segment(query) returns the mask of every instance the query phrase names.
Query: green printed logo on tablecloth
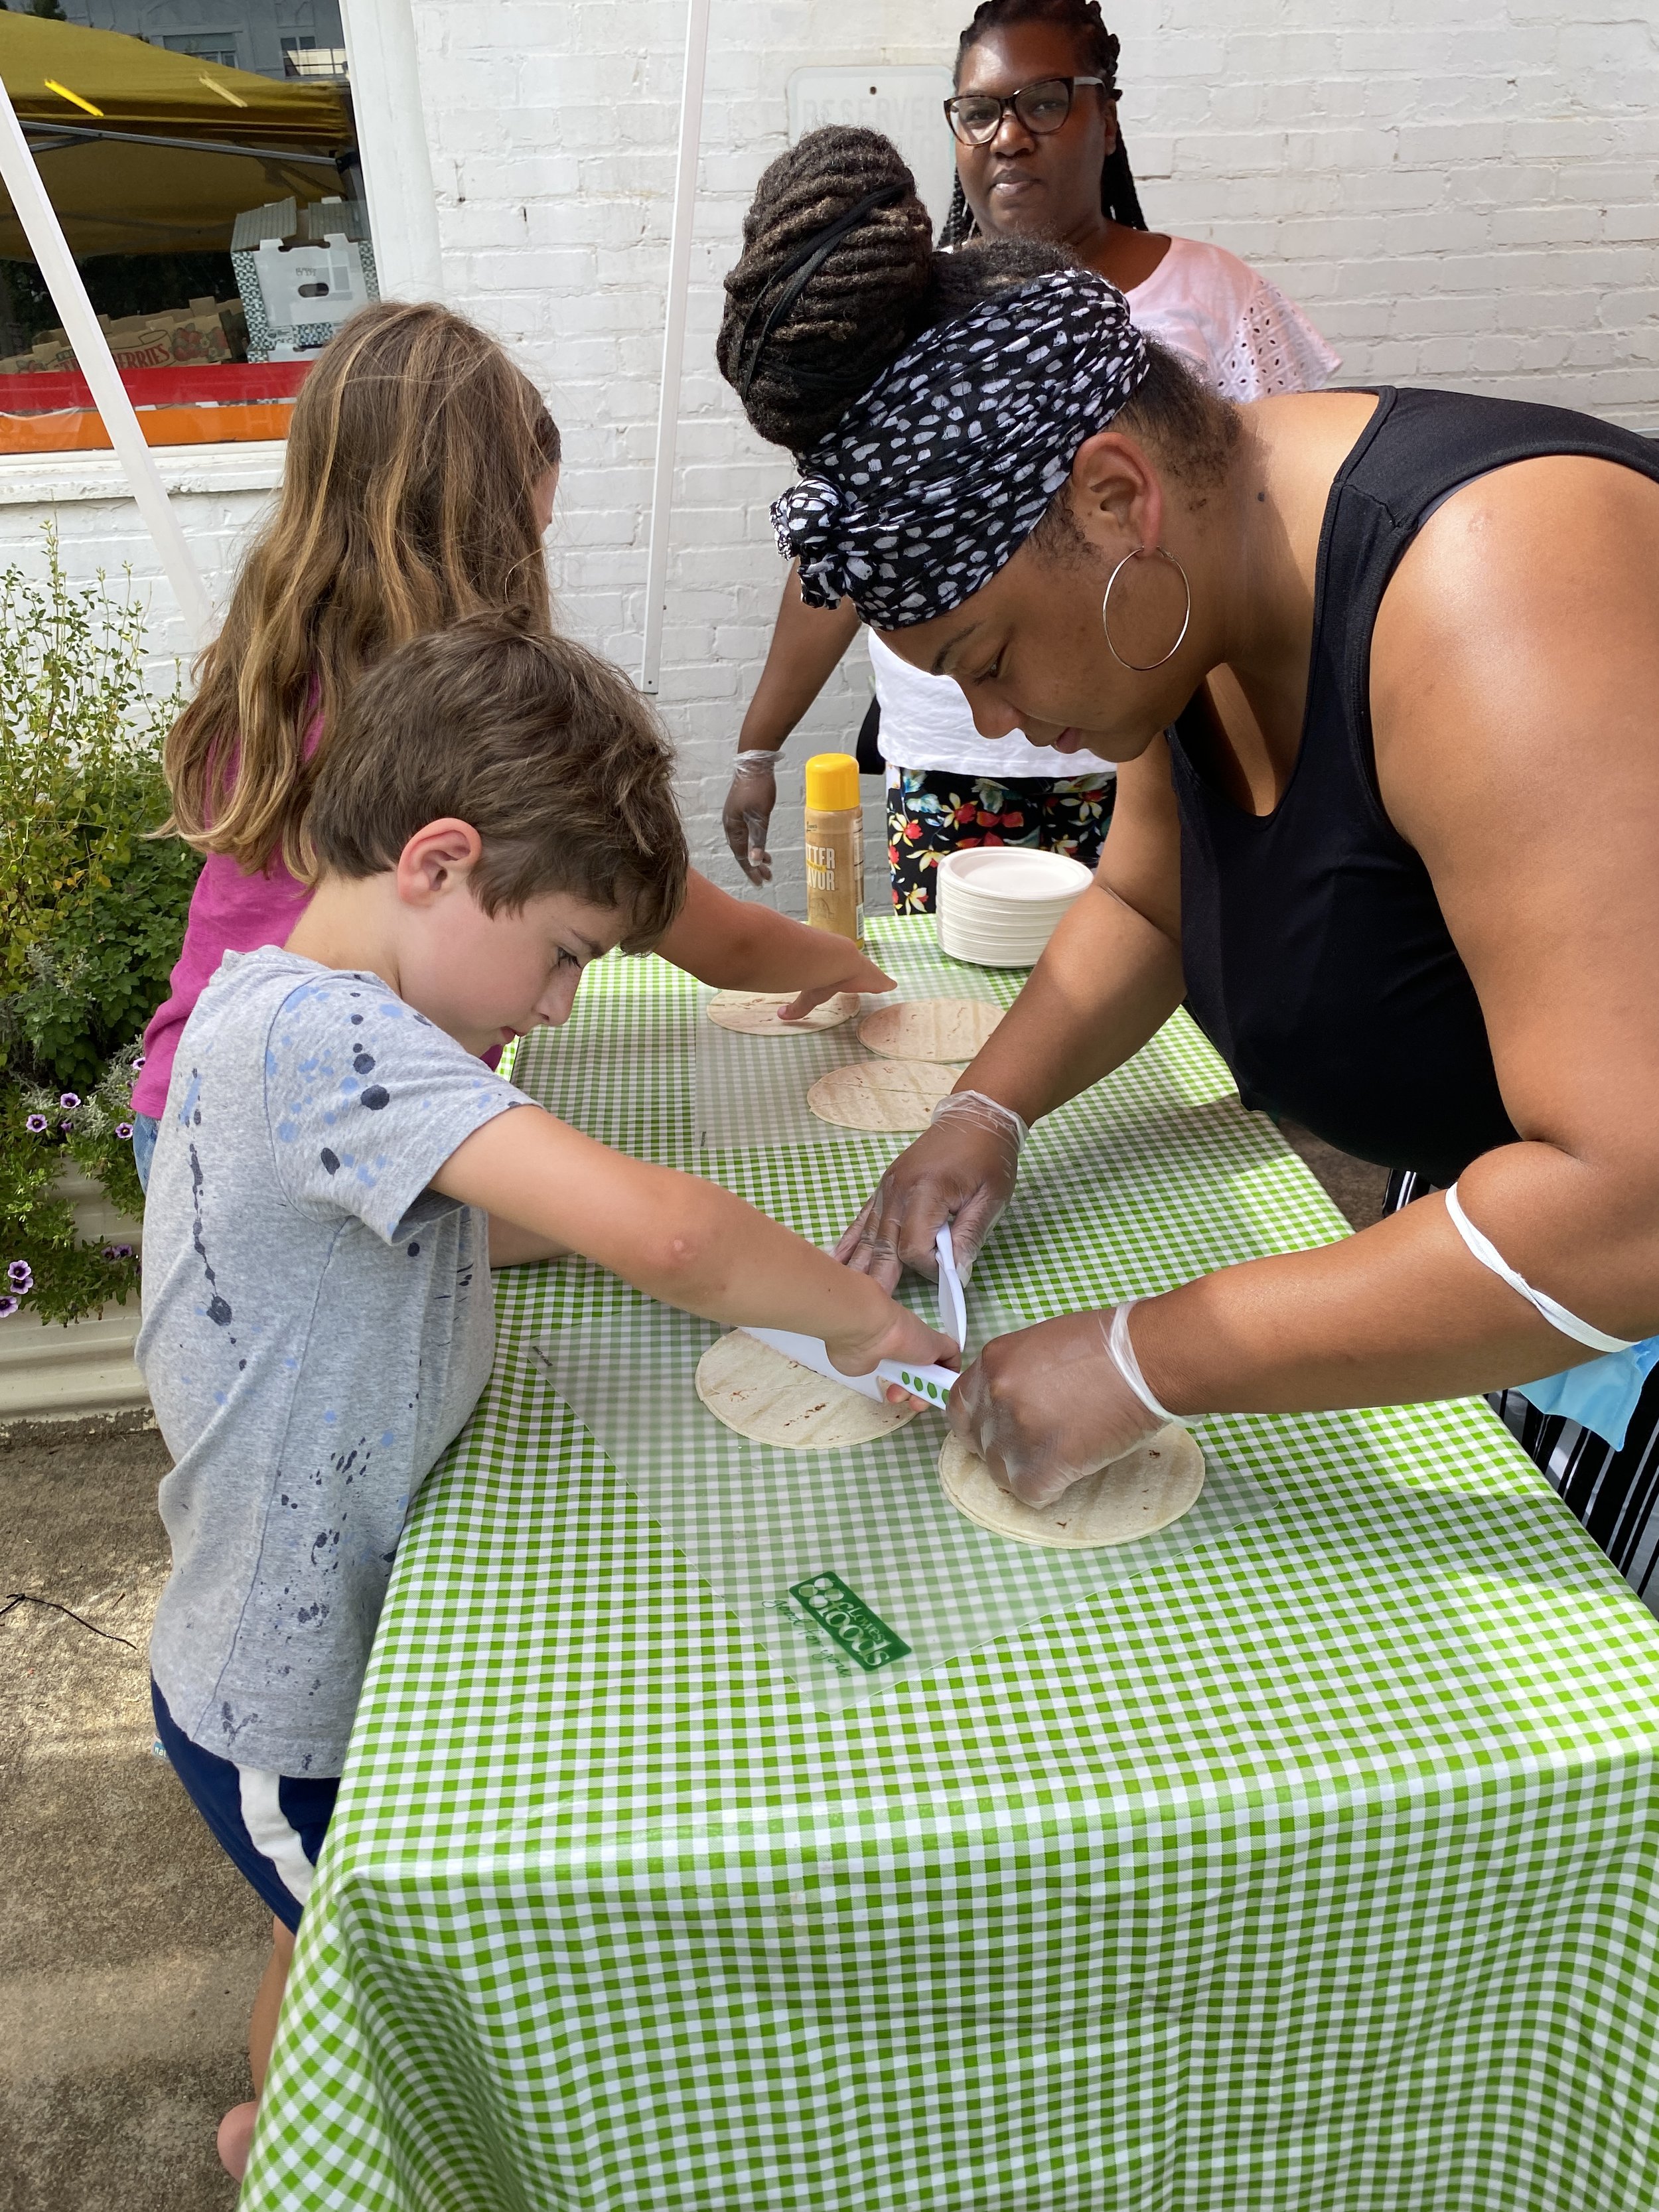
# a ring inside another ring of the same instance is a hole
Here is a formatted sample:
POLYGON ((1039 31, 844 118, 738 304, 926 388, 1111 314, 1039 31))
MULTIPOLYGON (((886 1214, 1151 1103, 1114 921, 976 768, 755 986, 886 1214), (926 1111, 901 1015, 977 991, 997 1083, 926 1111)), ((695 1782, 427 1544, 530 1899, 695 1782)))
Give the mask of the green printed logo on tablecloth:
POLYGON ((816 1624, 866 1671, 872 1671, 909 1655, 910 1649, 837 1574, 824 1571, 790 1587, 790 1592, 816 1624))

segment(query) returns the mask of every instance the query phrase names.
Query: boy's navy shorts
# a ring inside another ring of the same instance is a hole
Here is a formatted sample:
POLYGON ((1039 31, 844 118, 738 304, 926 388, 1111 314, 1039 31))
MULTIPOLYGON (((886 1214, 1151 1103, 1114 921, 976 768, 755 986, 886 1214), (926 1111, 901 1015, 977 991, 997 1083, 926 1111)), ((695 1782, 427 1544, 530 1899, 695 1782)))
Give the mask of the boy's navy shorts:
POLYGON ((159 1740, 189 1796, 226 1852, 273 1912, 291 1931, 297 1929, 339 1786, 337 1778, 297 1778, 234 1765, 192 1742, 179 1731, 157 1686, 152 1681, 153 1708, 159 1740))

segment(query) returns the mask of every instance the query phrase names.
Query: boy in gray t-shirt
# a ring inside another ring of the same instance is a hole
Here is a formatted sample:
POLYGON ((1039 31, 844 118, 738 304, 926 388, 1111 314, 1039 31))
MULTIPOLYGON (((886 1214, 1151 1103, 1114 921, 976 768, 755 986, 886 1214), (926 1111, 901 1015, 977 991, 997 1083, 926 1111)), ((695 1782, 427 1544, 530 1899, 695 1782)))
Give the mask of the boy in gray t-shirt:
POLYGON ((176 1463, 159 1492, 174 1561, 151 1632, 151 1673, 176 1727, 193 1742, 239 1765, 299 1778, 341 1772, 362 1678, 407 1507, 425 1474, 470 1415, 490 1370, 493 1346, 486 1225, 481 1215, 428 1188, 462 1141, 525 1097, 368 972, 336 971, 273 945, 227 958, 192 1014, 158 1140, 146 1201, 143 1322, 137 1353, 176 1463))
MULTIPOLYGON (((822 1337, 846 1372, 867 1373, 880 1358, 953 1359, 956 1348, 879 1290, 716 1186, 621 1157, 548 1115, 477 1057, 537 1024, 566 1020, 586 962, 620 944, 648 945, 678 908, 687 865, 665 744, 626 680, 580 649, 482 616, 400 648, 363 680, 336 719, 306 824, 318 864, 313 898, 285 946, 228 957, 182 1033, 148 1184, 141 1363, 174 1465, 159 1498, 174 1559, 150 1646, 156 1726, 172 1763, 218 1838, 272 1908, 274 1947, 250 2038, 257 2086, 400 1533, 412 1498, 478 1399, 493 1358, 489 1267, 578 1251, 653 1295, 726 1323, 764 1322, 822 1337)), ((239 2171, 255 2108, 240 2106, 221 2125, 221 2154, 239 2171)))

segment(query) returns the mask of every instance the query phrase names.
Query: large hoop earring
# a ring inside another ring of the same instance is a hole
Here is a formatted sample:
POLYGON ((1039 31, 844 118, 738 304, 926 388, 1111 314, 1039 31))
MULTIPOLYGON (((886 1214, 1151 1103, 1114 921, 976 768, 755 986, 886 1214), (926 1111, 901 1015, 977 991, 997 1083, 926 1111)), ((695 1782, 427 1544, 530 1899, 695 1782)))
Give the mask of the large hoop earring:
POLYGON ((1190 581, 1181 562, 1160 546, 1151 548, 1137 547, 1124 555, 1112 570, 1103 599, 1101 614, 1103 629, 1109 649, 1121 665, 1133 672, 1152 672, 1171 659, 1182 644, 1189 627, 1193 605, 1190 581), (1132 664, 1119 653, 1110 636, 1109 614, 1112 590, 1125 567, 1133 560, 1152 554, 1175 566, 1182 580, 1187 599, 1180 630, 1173 644, 1164 655, 1151 664, 1132 664))

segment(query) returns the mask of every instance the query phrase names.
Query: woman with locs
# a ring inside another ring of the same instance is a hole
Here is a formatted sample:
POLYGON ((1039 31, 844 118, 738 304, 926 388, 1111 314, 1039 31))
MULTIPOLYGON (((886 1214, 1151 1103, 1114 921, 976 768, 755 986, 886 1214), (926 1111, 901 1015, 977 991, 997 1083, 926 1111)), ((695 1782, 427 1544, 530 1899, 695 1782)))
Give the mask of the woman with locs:
MULTIPOLYGON (((1224 396, 1239 400, 1325 384, 1338 358, 1293 303, 1237 257, 1214 246, 1148 231, 1117 120, 1119 40, 1104 26, 1097 0, 984 0, 961 35, 947 116, 955 144, 956 183, 939 243, 948 250, 991 237, 1056 243, 1125 290, 1133 319, 1224 396)), ((909 668, 871 633, 868 647, 877 698, 859 744, 862 758, 873 733, 885 767, 889 852, 894 904, 908 912, 933 910, 938 862, 952 850, 986 842, 1032 844, 1096 863, 1113 803, 1112 764, 1084 754, 1068 761, 1013 732, 994 753, 978 736, 961 694, 951 682, 909 668)), ((770 875, 767 842, 779 753, 860 628, 850 601, 830 610, 804 605, 793 571, 787 580, 765 669, 745 714, 723 815, 736 864, 757 884, 770 875)), ((927 217, 912 195, 882 223, 862 224, 826 274, 846 318, 878 313, 893 260, 929 260, 927 217)), ((788 258, 796 225, 812 230, 815 184, 834 191, 849 183, 850 133, 836 133, 822 174, 799 159, 791 167, 787 206, 773 210, 766 231, 779 260, 788 258)), ((858 140, 858 171, 867 191, 909 179, 889 143, 869 132, 858 140)), ((759 289, 768 271, 751 257, 744 281, 759 289)), ((787 343, 787 307, 773 329, 787 343)))
MULTIPOLYGON (((1010 1197, 1028 1127, 1128 1059, 1183 1000, 1234 1073, 1244 1103, 1298 1120, 1336 1146, 1395 1169, 1389 1217, 1341 1243, 1220 1270, 1158 1296, 1061 1316, 993 1341, 951 1396, 951 1425, 1016 1496, 1042 1504, 1175 1417, 1376 1406, 1489 1392, 1615 1563, 1646 1593, 1659 1522, 1648 1528, 1659 1449, 1659 452, 1635 436, 1559 409, 1388 387, 1223 403, 1132 326, 1121 294, 1097 275, 994 243, 946 260, 837 343, 831 300, 812 347, 773 344, 744 372, 800 471, 773 514, 810 605, 849 599, 908 665, 956 677, 988 738, 1017 727, 1066 754, 1084 746, 1119 763, 1119 802, 1094 885, 1077 902, 1006 1020, 848 1231, 842 1256, 890 1285, 906 1265, 928 1276, 941 1222, 969 1261, 1010 1197)), ((728 374, 744 316, 740 262, 726 332, 728 374)))

